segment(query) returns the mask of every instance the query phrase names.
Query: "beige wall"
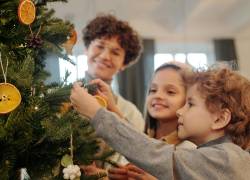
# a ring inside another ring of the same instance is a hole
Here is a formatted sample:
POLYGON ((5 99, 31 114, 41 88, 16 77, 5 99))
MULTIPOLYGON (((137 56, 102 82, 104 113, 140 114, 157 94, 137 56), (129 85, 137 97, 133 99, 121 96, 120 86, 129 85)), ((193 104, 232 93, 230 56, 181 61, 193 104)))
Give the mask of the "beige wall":
POLYGON ((240 73, 249 79, 250 79, 250 26, 245 28, 244 29, 244 30, 240 32, 236 38, 235 39, 235 44, 236 44, 239 66, 240 73))

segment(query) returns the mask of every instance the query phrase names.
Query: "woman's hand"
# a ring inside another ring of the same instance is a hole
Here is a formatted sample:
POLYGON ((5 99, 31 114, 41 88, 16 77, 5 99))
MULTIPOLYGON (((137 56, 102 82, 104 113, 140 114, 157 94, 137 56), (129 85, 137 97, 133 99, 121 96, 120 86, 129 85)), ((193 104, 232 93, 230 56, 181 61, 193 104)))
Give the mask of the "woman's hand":
POLYGON ((123 116, 121 112, 116 105, 116 102, 113 94, 111 89, 109 85, 100 79, 95 79, 90 82, 90 84, 96 84, 98 85, 98 89, 97 91, 98 95, 102 96, 104 98, 107 100, 107 109, 118 114, 122 119, 123 117, 123 116))
POLYGON ((126 167, 128 171, 127 170, 128 179, 131 180, 156 180, 158 179, 154 177, 148 173, 132 164, 128 164, 130 165, 126 165, 128 166, 126 167))
POLYGON ((128 180, 127 170, 126 166, 122 166, 120 167, 112 168, 108 170, 108 176, 110 180, 128 180))
POLYGON ((101 107, 101 106, 97 101, 92 95, 88 94, 87 90, 81 87, 79 83, 74 83, 73 87, 71 91, 70 99, 73 106, 76 111, 82 115, 87 116, 91 118, 93 118, 96 113, 101 107))

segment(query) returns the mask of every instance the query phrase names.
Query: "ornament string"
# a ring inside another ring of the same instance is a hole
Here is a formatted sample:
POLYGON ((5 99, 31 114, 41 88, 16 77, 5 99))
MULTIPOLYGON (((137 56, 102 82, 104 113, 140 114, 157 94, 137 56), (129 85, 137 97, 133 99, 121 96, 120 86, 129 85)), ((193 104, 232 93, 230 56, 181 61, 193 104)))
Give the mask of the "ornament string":
POLYGON ((29 29, 31 33, 31 34, 33 38, 33 32, 30 25, 29 24, 29 29))
POLYGON ((6 65, 6 69, 4 70, 3 64, 1 56, 1 52, 0 54, 0 59, 1 67, 4 79, 4 82, 7 83, 7 75, 8 61, 8 57, 7 60, 6 65))
POLYGON ((41 26, 42 27, 40 24, 39 28, 38 33, 37 31, 36 38, 38 36, 41 30, 41 26))
POLYGON ((73 144, 73 136, 72 123, 70 126, 71 135, 70 133, 70 155, 73 162, 73 152, 74 151, 73 147, 74 149, 73 144))
MULTIPOLYGON (((42 26, 40 24, 38 31, 35 36, 36 38, 38 36, 41 30, 42 26)), ((32 37, 34 37, 34 34, 31 28, 31 25, 29 25, 29 29, 31 33, 32 37)))
POLYGON ((73 161, 73 134, 71 132, 70 141, 70 154, 73 161))

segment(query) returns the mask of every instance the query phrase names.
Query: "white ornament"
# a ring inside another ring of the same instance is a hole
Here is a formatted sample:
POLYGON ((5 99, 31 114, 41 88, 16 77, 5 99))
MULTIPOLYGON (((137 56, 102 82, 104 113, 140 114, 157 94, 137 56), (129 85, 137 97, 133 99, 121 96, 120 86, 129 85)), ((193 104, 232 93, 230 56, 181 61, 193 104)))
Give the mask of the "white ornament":
POLYGON ((64 173, 63 177, 64 179, 68 179, 73 180, 81 176, 81 174, 80 169, 78 165, 68 165, 67 167, 63 169, 63 173, 64 173))
POLYGON ((76 176, 73 174, 70 175, 70 180, 74 180, 76 176))
POLYGON ((63 178, 65 179, 69 179, 69 174, 64 174, 63 178))

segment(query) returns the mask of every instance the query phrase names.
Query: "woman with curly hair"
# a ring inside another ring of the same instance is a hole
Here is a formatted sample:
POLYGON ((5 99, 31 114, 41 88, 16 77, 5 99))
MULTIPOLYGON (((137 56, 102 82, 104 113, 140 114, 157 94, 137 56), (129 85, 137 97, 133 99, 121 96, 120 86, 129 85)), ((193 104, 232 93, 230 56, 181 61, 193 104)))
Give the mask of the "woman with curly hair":
MULTIPOLYGON (((118 19, 112 15, 106 14, 97 16, 88 23, 83 30, 83 40, 85 47, 85 52, 87 56, 88 69, 85 73, 85 81, 88 83, 96 79, 100 79, 110 85, 115 75, 129 66, 136 63, 141 53, 142 48, 141 41, 136 31, 126 22, 118 19)), ((144 129, 144 121, 141 113, 134 104, 126 100, 118 94, 112 93, 115 100, 118 109, 113 111, 121 111, 120 115, 124 117, 124 119, 136 129, 142 132, 144 129)), ((119 164, 124 164, 128 162, 120 155, 117 152, 112 158, 112 160, 119 164)), ((99 170, 94 167, 90 165, 90 167, 85 168, 85 172, 88 172, 88 174, 93 174, 95 170, 99 170)))
POLYGON ((233 71, 226 69, 210 70, 203 72, 198 72, 189 77, 187 95, 185 104, 181 109, 177 110, 178 122, 178 137, 183 140, 189 140, 197 145, 197 149, 175 149, 174 146, 149 138, 145 135, 134 130, 129 126, 121 121, 119 117, 102 108, 93 97, 77 84, 74 85, 71 94, 71 101, 75 108, 79 113, 91 117, 90 122, 96 130, 97 134, 101 137, 112 147, 119 152, 123 154, 134 164, 150 173, 161 180, 170 179, 186 179, 195 180, 199 179, 206 180, 215 179, 226 180, 231 179, 244 180, 248 180, 250 176, 250 154, 245 150, 249 150, 250 146, 250 82, 245 78, 233 71), (133 147, 128 145, 133 143, 133 147), (86 101, 79 101, 83 99, 86 101))

